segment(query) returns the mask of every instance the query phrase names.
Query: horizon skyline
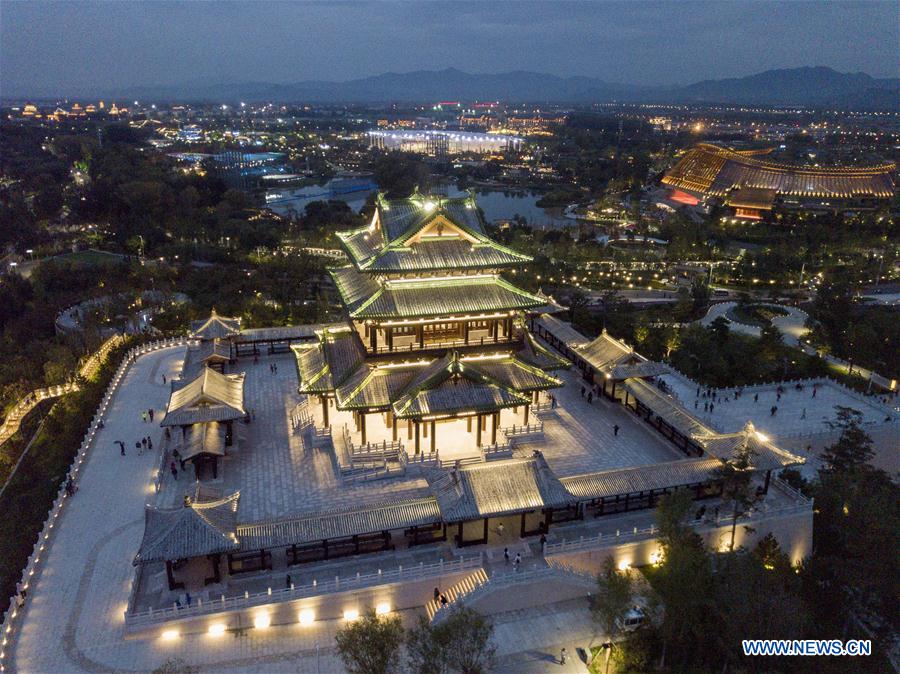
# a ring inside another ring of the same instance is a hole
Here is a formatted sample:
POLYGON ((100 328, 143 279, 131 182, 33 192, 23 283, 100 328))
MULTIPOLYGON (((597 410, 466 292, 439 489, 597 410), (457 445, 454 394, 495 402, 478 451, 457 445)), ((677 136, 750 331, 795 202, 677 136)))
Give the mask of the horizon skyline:
POLYGON ((825 66, 845 74, 861 72, 878 79, 899 77, 900 69, 893 47, 900 36, 892 3, 871 2, 824 5, 766 2, 766 13, 759 12, 760 3, 507 3, 503 4, 307 3, 60 3, 6 3, 0 22, 0 60, 4 65, 0 92, 5 97, 60 97, 157 87, 250 82, 281 84, 322 81, 342 83, 384 74, 455 69, 478 76, 523 71, 565 78, 581 76, 636 87, 677 87, 705 80, 747 77, 767 70, 825 66), (756 40, 736 40, 726 26, 737 26, 756 40), (531 50, 522 50, 522 39, 533 42, 531 50), (232 41, 222 38, 231 31, 240 38, 232 41))

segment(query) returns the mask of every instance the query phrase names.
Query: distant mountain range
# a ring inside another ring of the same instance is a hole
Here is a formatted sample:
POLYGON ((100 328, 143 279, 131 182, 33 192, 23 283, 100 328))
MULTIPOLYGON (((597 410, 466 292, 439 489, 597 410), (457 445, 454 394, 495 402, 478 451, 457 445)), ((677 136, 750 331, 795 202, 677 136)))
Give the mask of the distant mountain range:
POLYGON ((275 101, 289 103, 372 103, 464 100, 581 104, 616 101, 625 102, 691 103, 828 107, 896 110, 900 105, 900 79, 876 79, 864 73, 841 73, 826 67, 805 67, 792 69, 770 70, 747 77, 703 81, 681 87, 647 87, 611 83, 591 77, 565 77, 526 71, 518 71, 496 74, 471 74, 455 69, 385 74, 342 82, 326 81, 305 81, 289 84, 259 82, 225 83, 194 82, 170 86, 146 87, 102 92, 106 97, 168 101, 275 101))

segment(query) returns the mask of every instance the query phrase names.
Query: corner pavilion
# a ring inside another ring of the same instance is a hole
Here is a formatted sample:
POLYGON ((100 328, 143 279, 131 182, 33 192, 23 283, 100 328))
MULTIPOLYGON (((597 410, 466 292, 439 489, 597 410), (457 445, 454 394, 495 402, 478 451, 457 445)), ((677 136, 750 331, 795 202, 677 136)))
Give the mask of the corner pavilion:
POLYGON ((316 344, 294 345, 302 392, 318 399, 326 427, 334 423, 329 408, 349 413, 355 436, 362 444, 398 442, 403 433, 410 455, 464 447, 477 454, 481 447, 497 444, 501 412, 506 411, 504 424, 528 425, 531 406, 539 401, 539 393, 563 385, 552 373, 568 363, 536 342, 525 327, 524 316, 558 308, 546 295, 529 293, 501 277, 501 272, 532 260, 487 237, 474 197, 450 198, 415 193, 407 199, 389 200, 379 194, 372 222, 363 228, 337 234, 352 264, 330 270, 346 313, 347 323, 323 329, 316 344))

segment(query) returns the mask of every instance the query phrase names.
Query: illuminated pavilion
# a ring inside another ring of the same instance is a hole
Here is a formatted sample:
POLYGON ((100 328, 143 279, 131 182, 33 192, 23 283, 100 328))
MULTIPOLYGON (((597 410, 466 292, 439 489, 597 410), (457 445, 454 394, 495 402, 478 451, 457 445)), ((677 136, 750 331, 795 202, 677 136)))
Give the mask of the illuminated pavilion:
POLYGON ((707 143, 700 143, 686 152, 661 180, 663 184, 672 188, 671 200, 693 206, 707 198, 721 199, 734 209, 737 217, 759 220, 779 200, 787 205, 824 206, 834 209, 872 207, 884 200, 892 198, 896 187, 893 176, 897 165, 889 163, 877 166, 842 167, 817 167, 779 163, 764 158, 771 150, 737 150, 707 143))
POLYGON ((349 414, 355 438, 364 445, 370 441, 398 442, 402 433, 414 454, 450 450, 449 444, 476 453, 484 446, 497 444, 498 429, 503 425, 528 424, 530 407, 539 400, 539 393, 563 385, 551 372, 568 364, 535 341, 524 325, 524 316, 547 309, 548 297, 524 291, 502 277, 501 272, 529 262, 531 258, 509 249, 488 237, 473 197, 451 198, 414 193, 409 199, 389 200, 379 194, 373 219, 367 227, 338 234, 352 263, 330 270, 346 313, 346 324, 323 329, 317 344, 294 346, 303 394, 318 397, 326 427, 335 421, 328 408, 349 414))

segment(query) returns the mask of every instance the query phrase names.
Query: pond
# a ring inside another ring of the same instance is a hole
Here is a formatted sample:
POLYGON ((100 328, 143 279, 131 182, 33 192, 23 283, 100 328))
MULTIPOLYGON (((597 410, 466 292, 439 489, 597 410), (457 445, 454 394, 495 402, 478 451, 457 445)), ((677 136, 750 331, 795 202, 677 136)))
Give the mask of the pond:
MULTIPOLYGON (((518 216, 535 229, 559 229, 576 225, 576 221, 565 216, 562 208, 541 208, 535 203, 542 197, 541 193, 525 190, 482 190, 475 191, 478 206, 484 211, 486 221, 511 220, 518 216)), ((310 202, 320 200, 338 200, 346 202, 351 209, 358 211, 364 206, 369 195, 377 189, 377 185, 369 179, 355 179, 337 178, 321 186, 310 186, 292 189, 269 190, 266 194, 266 206, 283 216, 301 215, 310 202)), ((454 186, 438 186, 436 190, 451 197, 465 195, 454 186)))

